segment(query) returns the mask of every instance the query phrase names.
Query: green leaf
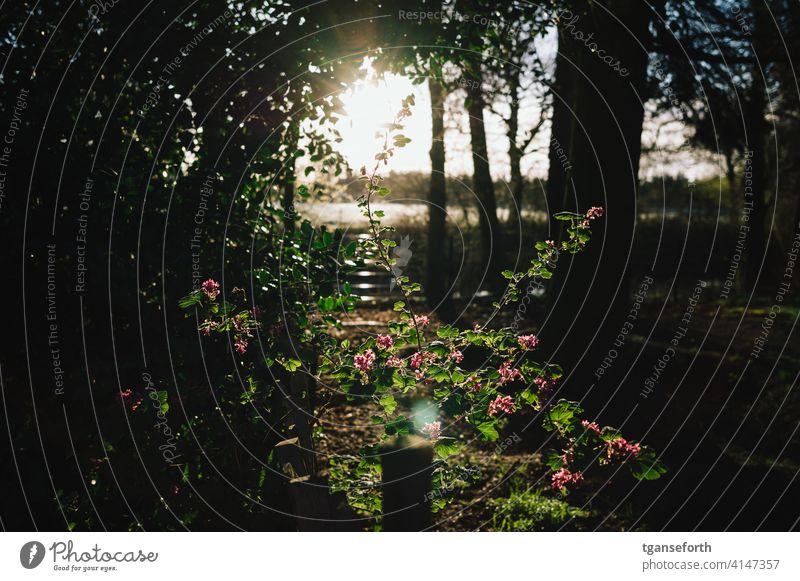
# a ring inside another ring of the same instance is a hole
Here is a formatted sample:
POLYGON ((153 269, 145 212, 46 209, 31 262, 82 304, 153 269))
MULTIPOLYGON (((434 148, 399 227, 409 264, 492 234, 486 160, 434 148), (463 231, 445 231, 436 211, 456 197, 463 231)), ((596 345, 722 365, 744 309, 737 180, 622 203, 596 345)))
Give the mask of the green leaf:
POLYGON ((454 338, 459 335, 459 330, 451 325, 444 325, 437 331, 437 335, 441 338, 445 339, 454 338))
POLYGON ((302 362, 298 360, 294 359, 289 359, 281 362, 283 367, 290 372, 294 372, 302 366, 302 362))
POLYGON ((552 449, 546 451, 546 458, 545 462, 548 467, 552 470, 556 471, 563 467, 564 464, 563 459, 563 454, 560 452, 552 449))
POLYGON ((318 302, 318 306, 321 312, 329 312, 335 309, 336 303, 336 299, 332 296, 320 298, 318 302))
POLYGON ((547 413, 543 422, 545 429, 550 430, 569 431, 577 421, 576 414, 580 413, 582 410, 577 403, 563 400, 561 400, 552 407, 547 413))
POLYGON ((408 138, 401 134, 393 136, 393 146, 400 148, 405 147, 406 145, 412 141, 412 140, 408 138))
POLYGON ((395 399, 392 394, 387 394, 380 398, 379 402, 382 407, 387 414, 393 414, 397 407, 397 403, 395 399))
POLYGON ((410 434, 414 424, 404 417, 400 417, 385 424, 385 432, 389 435, 406 435, 410 434))
POLYGON ((357 241, 352 241, 344 247, 343 252, 345 256, 349 258, 354 256, 356 252, 357 248, 357 241))
POLYGON ((434 448, 435 452, 440 458, 445 459, 449 457, 458 453, 461 448, 461 444, 455 441, 449 442, 441 441, 436 444, 434 448))
POLYGON ((169 409, 168 399, 168 395, 167 391, 158 391, 157 393, 160 404, 161 413, 166 414, 169 409))
POLYGON ((638 480, 655 480, 660 478, 662 474, 667 473, 667 468, 657 457, 654 451, 648 448, 643 448, 634 461, 630 463, 631 474, 638 480))
POLYGON ((499 435, 496 428, 496 423, 493 419, 479 423, 476 427, 481 433, 485 440, 490 441, 494 441, 498 439, 499 435))
POLYGON ((196 291, 191 294, 179 300, 179 308, 189 308, 202 302, 202 297, 200 291, 196 291))

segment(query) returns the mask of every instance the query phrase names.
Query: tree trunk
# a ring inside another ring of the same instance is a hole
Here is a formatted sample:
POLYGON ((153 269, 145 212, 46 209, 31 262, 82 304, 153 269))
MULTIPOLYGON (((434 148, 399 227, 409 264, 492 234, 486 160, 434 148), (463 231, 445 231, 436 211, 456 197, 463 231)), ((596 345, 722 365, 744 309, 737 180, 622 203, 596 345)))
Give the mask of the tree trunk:
POLYGON ((508 151, 510 167, 510 179, 511 201, 508 220, 509 226, 518 226, 522 216, 523 200, 523 190, 524 186, 521 169, 522 152, 519 147, 518 141, 519 119, 519 97, 518 92, 520 84, 520 69, 515 69, 511 74, 510 93, 511 97, 509 118, 507 124, 507 138, 510 142, 508 151))
MULTIPOLYGON (((502 280, 497 269, 498 259, 498 253, 502 247, 500 240, 501 235, 497 217, 495 193, 488 160, 486 135, 483 114, 485 106, 484 97, 480 88, 473 86, 468 92, 468 108, 473 164, 473 189, 478 202, 478 210, 482 257, 482 265, 485 269, 488 290, 498 291, 502 280)), ((475 85, 481 85, 478 80, 475 85)), ((480 78, 479 74, 474 78, 480 78)))
MULTIPOLYGON (((765 197, 766 179, 766 141, 768 126, 765 117, 766 99, 764 74, 761 68, 763 65, 760 61, 753 64, 753 82, 747 99, 745 124, 746 134, 746 147, 752 154, 750 184, 745 183, 745 204, 751 206, 748 252, 746 263, 746 283, 748 291, 753 291, 757 288, 766 253, 765 227, 766 215, 765 197)), ((761 0, 751 2, 751 8, 754 18, 754 51, 760 55, 765 54, 763 49, 769 40, 763 37, 767 33, 769 25, 761 0)))
POLYGON ((574 256, 561 254, 549 294, 550 313, 541 332, 550 353, 560 363, 572 367, 588 354, 592 354, 589 366, 595 362, 594 354, 607 351, 629 308, 627 267, 630 250, 636 245, 648 242, 635 237, 636 201, 644 110, 641 98, 645 91, 649 26, 652 12, 645 3, 616 0, 597 2, 581 1, 572 3, 572 11, 562 12, 559 25, 557 68, 548 185, 549 212, 562 210, 584 212, 591 206, 604 206, 605 217, 593 223, 593 238, 586 251, 574 256), (593 35, 594 43, 620 65, 608 64, 584 42, 589 34, 593 35))
POLYGON ((580 62, 581 55, 577 52, 575 44, 559 39, 554 84, 552 89, 553 97, 553 116, 551 126, 551 138, 548 150, 549 164, 546 197, 547 206, 546 210, 549 215, 565 210, 568 194, 568 183, 571 166, 570 162, 571 152, 569 148, 574 130, 575 120, 571 109, 575 93, 575 64, 580 62))
POLYGON ((740 211, 739 196, 737 190, 736 184, 735 167, 733 155, 734 154, 733 149, 727 149, 724 154, 726 176, 728 183, 728 191, 731 208, 729 213, 731 222, 735 224, 739 220, 740 211))
POLYGON ((430 151, 431 169, 428 203, 428 229, 427 264, 425 292, 430 308, 435 310, 446 306, 448 283, 448 258, 443 250, 446 246, 446 189, 445 166, 444 121, 444 108, 445 92, 437 80, 429 78, 428 83, 431 100, 432 138, 430 151))

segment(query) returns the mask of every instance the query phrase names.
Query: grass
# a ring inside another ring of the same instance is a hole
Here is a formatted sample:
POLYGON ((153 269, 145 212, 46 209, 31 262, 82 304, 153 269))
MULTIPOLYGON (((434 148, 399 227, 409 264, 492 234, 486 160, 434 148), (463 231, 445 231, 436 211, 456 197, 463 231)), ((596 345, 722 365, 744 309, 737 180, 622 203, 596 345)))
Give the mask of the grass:
POLYGON ((550 531, 559 529, 571 519, 574 520, 566 527, 573 529, 580 528, 580 520, 589 517, 590 513, 572 506, 563 500, 543 496, 541 489, 526 489, 518 488, 511 491, 508 497, 496 498, 489 501, 495 512, 493 519, 493 530, 506 532, 513 531, 550 531))

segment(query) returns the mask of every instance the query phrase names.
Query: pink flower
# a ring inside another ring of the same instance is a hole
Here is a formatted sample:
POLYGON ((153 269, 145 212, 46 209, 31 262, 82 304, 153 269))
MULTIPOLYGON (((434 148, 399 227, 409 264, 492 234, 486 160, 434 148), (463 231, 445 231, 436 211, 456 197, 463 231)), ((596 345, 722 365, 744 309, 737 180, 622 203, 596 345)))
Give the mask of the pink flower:
POLYGON ((421 365, 425 360, 425 356, 424 352, 417 352, 412 355, 410 362, 412 369, 419 369, 421 365))
POLYGON ((423 370, 419 370, 419 369, 415 371, 415 377, 417 381, 420 381, 424 379, 425 378, 425 374, 423 370))
POLYGON ((201 288, 202 290, 211 301, 215 300, 219 293, 220 286, 218 282, 210 278, 202 283, 201 288))
POLYGON ((397 368, 403 368, 405 365, 405 361, 396 356, 391 356, 385 363, 386 367, 397 368))
POLYGON ((616 457, 621 458, 625 458, 630 455, 637 456, 641 450, 640 444, 629 443, 624 437, 619 437, 607 442, 608 449, 607 450, 608 458, 616 457))
POLYGON ((553 249, 556 247, 556 243, 552 240, 548 239, 549 240, 545 240, 545 244, 549 247, 547 248, 553 249))
POLYGON ((601 207, 592 207, 587 211, 586 216, 589 220, 593 220, 593 219, 602 217, 604 214, 604 209, 601 207))
POLYGON ((217 327, 217 323, 209 319, 206 319, 201 326, 201 332, 203 335, 208 336, 212 333, 210 332, 217 327))
POLYGON ((236 351, 241 355, 245 353, 247 349, 248 343, 245 339, 241 338, 235 342, 234 346, 236 351))
POLYGON ((461 351, 457 350, 455 350, 450 353, 449 357, 457 363, 461 363, 462 362, 464 357, 461 351))
POLYGON ((511 396, 502 396, 498 395, 494 401, 489 404, 488 412, 490 416, 494 416, 501 412, 508 414, 513 413, 516 409, 513 400, 511 396))
POLYGON ((560 458, 562 462, 565 466, 571 463, 574 459, 574 452, 572 448, 564 450, 560 458))
POLYGON ((417 326, 421 327, 425 327, 429 325, 430 324, 430 320, 428 316, 423 315, 419 315, 414 317, 414 320, 417 326))
POLYGON ((535 378, 533 383, 537 385, 539 391, 539 395, 543 398, 549 398, 553 391, 556 382, 552 380, 548 380, 540 376, 535 378))
POLYGON ((521 374, 518 369, 512 368, 511 365, 512 365, 510 361, 506 361, 498 368, 498 372, 500 375, 500 380, 499 382, 501 385, 517 379, 521 378, 521 374))
POLYGON ((435 440, 439 438, 441 434, 441 423, 437 421, 425 423, 421 431, 429 435, 430 439, 435 440))
POLYGON ((581 423, 582 427, 588 431, 594 432, 596 435, 600 435, 601 431, 599 425, 595 422, 590 422, 587 420, 582 420, 581 423))
POLYGON ((378 335, 377 340, 377 344, 379 348, 384 349, 388 349, 392 347, 394 343, 392 337, 388 335, 378 335))
POLYGON ((537 347, 539 343, 538 336, 530 334, 532 335, 521 335, 517 338, 519 346, 527 350, 531 350, 537 347))
POLYGON ((124 400, 131 396, 134 392, 130 389, 126 389, 119 392, 118 395, 120 399, 124 400))
POLYGON ((479 378, 475 376, 469 378, 466 382, 466 388, 473 392, 477 392, 481 390, 482 385, 479 381, 479 378))
POLYGON ((357 369, 365 373, 371 369, 374 363, 375 359, 375 355, 372 349, 368 349, 362 354, 357 354, 354 358, 354 364, 357 369))
POLYGON ((556 490, 562 490, 567 484, 576 484, 582 480, 582 473, 579 471, 572 473, 567 468, 562 468, 552 474, 551 481, 552 488, 556 490))

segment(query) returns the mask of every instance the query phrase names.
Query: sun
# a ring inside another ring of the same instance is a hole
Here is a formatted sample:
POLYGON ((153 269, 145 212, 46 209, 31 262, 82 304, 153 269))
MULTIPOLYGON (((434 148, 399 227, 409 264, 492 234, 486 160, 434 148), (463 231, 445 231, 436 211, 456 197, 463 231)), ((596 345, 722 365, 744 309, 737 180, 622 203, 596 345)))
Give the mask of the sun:
POLYGON ((390 164, 390 171, 430 171, 428 152, 431 130, 429 94, 425 85, 414 85, 408 77, 388 73, 379 75, 366 63, 367 77, 355 83, 341 96, 345 114, 337 125, 342 138, 339 148, 351 167, 369 166, 375 162, 375 155, 383 143, 383 126, 391 121, 400 108, 402 99, 409 94, 414 94, 416 103, 412 116, 405 121, 404 135, 412 140, 410 146, 397 151, 390 164))

